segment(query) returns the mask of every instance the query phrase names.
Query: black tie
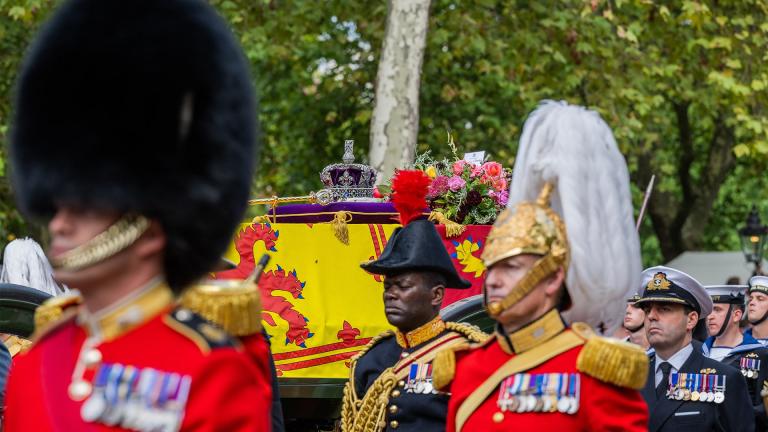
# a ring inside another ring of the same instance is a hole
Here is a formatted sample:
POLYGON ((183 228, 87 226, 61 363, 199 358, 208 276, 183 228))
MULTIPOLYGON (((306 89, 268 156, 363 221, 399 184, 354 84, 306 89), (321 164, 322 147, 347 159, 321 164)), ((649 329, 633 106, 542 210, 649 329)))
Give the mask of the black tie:
POLYGON ((661 362, 659 366, 662 371, 662 378, 660 382, 656 388, 656 393, 657 399, 661 399, 665 394, 669 386, 669 378, 670 372, 672 367, 670 363, 665 361, 661 362))

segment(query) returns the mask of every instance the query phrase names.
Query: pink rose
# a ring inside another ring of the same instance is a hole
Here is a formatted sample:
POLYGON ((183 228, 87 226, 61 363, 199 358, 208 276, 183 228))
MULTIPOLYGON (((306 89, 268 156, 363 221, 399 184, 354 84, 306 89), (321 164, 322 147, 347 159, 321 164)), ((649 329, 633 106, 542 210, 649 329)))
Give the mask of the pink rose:
POLYGON ((452 167, 452 168, 454 175, 458 176, 462 175, 465 166, 471 165, 471 164, 464 160, 459 160, 455 162, 454 163, 452 167))
POLYGON ((503 166, 499 163, 490 161, 483 164, 482 168, 488 177, 495 178, 500 177, 503 173, 503 166))
POLYGON ((475 178, 480 176, 483 175, 484 171, 482 167, 481 166, 473 165, 473 167, 470 176, 471 178, 475 178))
POLYGON ((506 191, 508 187, 508 183, 506 179, 507 178, 502 177, 500 178, 494 178, 490 179, 490 183, 493 188, 497 191, 499 192, 506 191))
POLYGON ((449 189, 454 192, 459 190, 465 187, 466 183, 461 177, 455 176, 449 179, 447 184, 449 189))

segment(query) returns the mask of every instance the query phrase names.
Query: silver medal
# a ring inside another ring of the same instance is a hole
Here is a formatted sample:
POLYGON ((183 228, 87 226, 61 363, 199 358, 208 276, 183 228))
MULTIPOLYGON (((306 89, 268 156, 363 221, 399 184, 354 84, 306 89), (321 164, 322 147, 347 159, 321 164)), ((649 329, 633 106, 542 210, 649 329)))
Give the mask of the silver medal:
POLYGON ((725 399, 724 393, 718 391, 714 396, 714 402, 718 404, 722 403, 725 399))
POLYGON ((571 401, 569 409, 567 413, 571 415, 575 414, 578 410, 579 406, 579 402, 578 401, 575 397, 570 397, 571 401))
POLYGON ((99 420, 104 413, 107 405, 102 395, 95 393, 84 402, 81 408, 81 416, 84 421, 89 422, 93 422, 99 420))

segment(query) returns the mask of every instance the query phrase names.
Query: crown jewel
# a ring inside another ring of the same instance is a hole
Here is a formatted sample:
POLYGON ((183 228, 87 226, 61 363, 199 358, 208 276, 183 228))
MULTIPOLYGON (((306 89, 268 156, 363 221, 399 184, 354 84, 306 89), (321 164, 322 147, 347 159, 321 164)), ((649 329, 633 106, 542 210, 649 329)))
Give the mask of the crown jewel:
POLYGON ((354 140, 345 140, 344 147, 344 154, 342 158, 343 163, 338 163, 326 166, 320 173, 320 178, 325 187, 332 192, 334 201, 341 201, 353 198, 372 198, 376 179, 376 170, 367 165, 354 163, 355 158, 353 152, 354 140))

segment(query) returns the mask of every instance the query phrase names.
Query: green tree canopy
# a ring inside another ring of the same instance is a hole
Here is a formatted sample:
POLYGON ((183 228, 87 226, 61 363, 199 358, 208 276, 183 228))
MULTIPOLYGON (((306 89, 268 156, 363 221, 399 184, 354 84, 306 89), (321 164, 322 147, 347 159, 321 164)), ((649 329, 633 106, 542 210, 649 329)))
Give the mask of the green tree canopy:
MULTIPOLYGON (((524 118, 543 99, 562 99, 598 110, 612 127, 630 167, 638 208, 649 176, 657 174, 657 186, 641 231, 646 264, 655 264, 688 249, 737 249, 736 228, 742 224, 752 203, 767 211, 764 173, 768 151, 766 105, 768 29, 765 1, 750 0, 659 2, 644 0, 571 0, 553 3, 506 0, 433 0, 422 81, 419 151, 430 150, 439 156, 449 156, 444 131, 452 129, 462 151, 487 150, 499 161, 511 165, 524 118)), ((263 149, 253 193, 257 196, 303 194, 320 187, 318 172, 327 164, 340 160, 344 139, 356 139, 358 160, 365 160, 378 56, 385 27, 386 3, 376 1, 212 0, 238 34, 253 68, 254 81, 260 97, 263 149)), ((22 48, 53 5, 52 1, 0 0, 0 44, 5 65, 0 83, 0 121, 7 129, 10 91, 22 48)), ((18 216, 9 203, 7 185, 4 181, 0 222, 18 216)))

